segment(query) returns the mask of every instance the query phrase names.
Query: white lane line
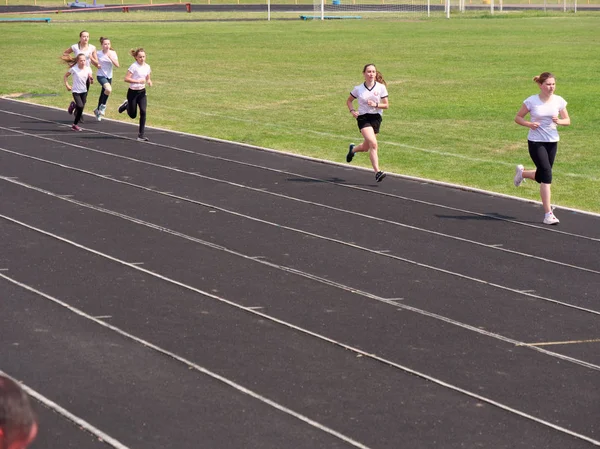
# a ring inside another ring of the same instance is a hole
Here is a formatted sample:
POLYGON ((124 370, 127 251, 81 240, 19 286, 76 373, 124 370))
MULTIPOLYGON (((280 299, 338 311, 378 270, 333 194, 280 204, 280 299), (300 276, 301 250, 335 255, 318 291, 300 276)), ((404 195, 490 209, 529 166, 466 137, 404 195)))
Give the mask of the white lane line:
POLYGON ((76 424, 86 431, 93 435, 104 442, 117 449, 129 449, 128 447, 83 419, 73 414, 66 409, 31 388, 8 375, 0 370, 0 374, 6 375, 21 385, 23 389, 27 394, 35 399, 46 407, 62 416, 64 418, 76 424))
MULTIPOLYGON (((215 113, 197 110, 186 112, 203 116, 216 117, 244 123, 259 123, 284 132, 290 135, 302 135, 311 134, 328 138, 338 141, 351 141, 355 137, 323 131, 318 131, 310 129, 302 129, 285 127, 275 123, 270 123, 215 113)), ((414 150, 438 156, 464 160, 472 162, 500 165, 507 167, 514 168, 515 164, 501 161, 475 157, 431 148, 425 148, 393 141, 380 140, 380 145, 386 145, 414 150)), ((292 153, 231 141, 200 135, 165 129, 150 127, 153 129, 164 133, 181 135, 196 138, 226 143, 269 151, 275 151, 280 154, 286 154, 309 159, 314 159, 292 153)), ((599 181, 597 177, 574 172, 564 172, 558 169, 554 172, 566 177, 583 178, 593 181, 599 181)), ((31 118, 43 122, 62 125, 62 123, 11 111, 1 110, 0 112, 17 116, 31 118)), ((97 130, 85 129, 89 132, 105 134, 122 137, 122 134, 105 133, 97 130)), ((431 184, 436 182, 420 178, 414 178, 422 180, 426 184, 431 184)), ((163 106, 163 108, 181 111, 178 107, 163 106)), ((12 127, 3 129, 13 130, 22 128, 12 127)), ((52 107, 38 105, 34 105, 48 109, 52 107)), ((113 121, 123 124, 124 122, 117 120, 113 121)), ((471 190, 467 187, 460 186, 461 188, 471 190)), ((12 99, 5 98, 10 101, 19 101, 12 99)), ((110 121, 114 120, 104 119, 110 121)))
MULTIPOLYGON (((455 325, 498 340, 505 341, 518 346, 521 342, 490 332, 481 329, 440 315, 410 306, 396 303, 397 299, 386 299, 365 291, 358 290, 325 278, 292 268, 264 260, 254 258, 220 245, 194 237, 139 219, 123 214, 76 200, 62 200, 102 213, 110 215, 156 230, 218 250, 226 252, 235 256, 255 262, 336 288, 407 310, 455 325)), ((600 370, 600 367, 581 360, 535 347, 530 348, 551 356, 593 369, 600 370)), ((18 184, 50 196, 57 196, 51 192, 19 182, 18 184)), ((517 292, 527 296, 535 296, 528 293, 517 292)), ((14 221, 9 217, 8 220, 14 221)))
POLYGON ((516 346, 549 346, 560 345, 577 344, 596 343, 600 342, 600 338, 594 338, 596 339, 579 340, 561 341, 549 342, 527 343, 523 343, 516 346))
MULTIPOLYGON (((486 214, 402 196, 390 193, 378 191, 368 188, 302 175, 287 171, 211 155, 201 153, 164 144, 149 142, 154 145, 176 151, 193 155, 258 169, 296 177, 308 180, 312 180, 335 185, 338 187, 354 189, 416 203, 481 217, 503 221, 518 225, 537 229, 546 232, 552 232, 578 238, 600 242, 600 238, 596 238, 564 231, 554 227, 542 226, 510 219, 492 214, 486 214)), ((24 135, 51 141, 64 145, 138 162, 157 166, 167 169, 171 167, 156 164, 78 145, 51 138, 25 132, 19 132, 24 135)), ((397 175, 401 178, 420 181, 427 184, 435 184, 452 188, 481 193, 492 196, 509 198, 515 200, 531 202, 520 198, 453 184, 422 179, 404 175, 397 175)), ((208 140, 233 144, 247 148, 259 149, 270 152, 288 155, 303 159, 312 160, 338 166, 343 166, 337 163, 273 150, 241 143, 231 142, 213 138, 203 137, 208 140)), ((600 216, 594 213, 561 207, 561 209, 592 216, 600 216)), ((116 137, 121 135, 94 130, 94 133, 116 137)), ((40 121, 59 124, 59 123, 19 114, 12 114, 35 119, 40 121)), ((204 178, 221 182, 230 182, 195 174, 204 178)), ((252 188, 239 184, 229 183, 250 189, 252 188)), ((192 175, 193 173, 180 170, 174 170, 192 175)), ((203 136, 190 135, 188 136, 197 138, 203 136)), ((273 192, 262 191, 267 194, 273 192)), ((176 134, 189 135, 183 133, 176 134)), ((126 140, 136 140, 126 138, 126 140)), ((252 189, 258 191, 262 189, 252 189)))
MULTIPOLYGON (((16 280, 0 274, 0 277, 26 290, 36 294, 80 316, 108 329, 126 338, 167 356, 201 373, 221 382, 238 391, 260 401, 317 429, 333 436, 355 447, 362 449, 370 449, 369 447, 345 435, 315 421, 243 386, 225 377, 211 371, 203 367, 174 353, 133 335, 115 326, 98 319, 54 297, 16 280)), ((126 262, 114 259, 109 256, 110 259, 127 266, 134 267, 126 262)), ((216 296, 196 290, 197 293, 214 297, 216 296)), ((246 308, 242 308, 255 313, 259 313, 246 308)), ((146 270, 138 269, 148 273, 146 270)), ((96 253, 104 257, 101 253, 96 253)), ((183 287, 185 284, 179 284, 183 287)))
MULTIPOLYGON (((334 345, 353 352, 359 356, 367 357, 410 374, 414 375, 451 390, 494 406, 505 411, 527 419, 582 440, 600 446, 600 442, 589 437, 511 407, 478 394, 474 393, 408 367, 348 345, 284 321, 240 305, 226 299, 150 271, 137 267, 126 262, 63 238, 27 225, 22 223, 23 226, 46 235, 50 236, 84 250, 165 281, 256 315, 294 330, 319 339, 334 345)), ((0 273, 0 277, 27 290, 35 293, 83 317, 91 320, 118 333, 123 336, 168 356, 190 367, 216 379, 275 408, 355 446, 361 448, 368 449, 366 446, 262 396, 228 379, 210 371, 184 358, 124 331, 117 327, 96 319, 82 311, 60 300, 6 276, 0 273)))
MULTIPOLYGON (((117 155, 72 144, 64 144, 86 151, 94 152, 158 168, 229 185, 243 189, 269 195, 288 200, 310 205, 392 225, 482 247, 501 251, 520 256, 575 269, 600 274, 600 271, 534 255, 502 247, 497 244, 491 245, 468 239, 422 228, 349 210, 285 195, 274 192, 270 192, 236 183, 190 172, 125 156, 117 155)), ((75 167, 24 154, 0 147, 1 151, 78 172, 142 189, 174 198, 181 198, 176 195, 159 191, 153 187, 143 186, 75 167)), ((544 228, 503 218, 462 210, 463 213, 479 215, 522 225, 529 226, 546 231, 548 227, 544 228)), ((187 198, 182 198, 188 202, 193 202, 225 212, 232 213, 226 209, 221 208, 187 198)), ((569 236, 596 241, 600 241, 600 239, 559 231, 569 236)), ((400 198, 400 197, 382 192, 374 192, 378 194, 400 198)), ((327 181, 323 181, 339 186, 347 187, 347 186, 327 181)), ((252 167, 261 168, 261 167, 243 163, 252 167)), ((373 191, 357 187, 359 190, 373 191)), ((263 168, 264 170, 281 171, 263 168)), ((445 207, 447 206, 434 205, 438 207, 445 207)), ((460 210, 452 208, 455 212, 460 210)), ((410 201, 423 202, 417 200, 410 201)))
MULTIPOLYGON (((523 295, 571 308, 595 314, 600 315, 600 311, 590 309, 563 302, 555 299, 529 293, 516 289, 452 271, 398 256, 393 254, 387 254, 376 251, 351 243, 332 238, 327 237, 300 229, 278 224, 219 207, 176 195, 164 195, 168 197, 218 210, 235 216, 254 221, 319 239, 335 243, 393 259, 417 266, 453 276, 466 280, 523 295)), ((146 187, 123 181, 119 181, 111 179, 110 181, 120 183, 158 194, 162 194, 161 193, 146 187)), ((51 195, 56 196, 52 193, 29 185, 18 181, 11 181, 7 181, 51 195)), ((105 179, 100 175, 80 169, 72 168, 74 170, 105 179)), ((600 274, 600 272, 593 270, 567 265, 567 266, 581 270, 600 274)), ((40 160, 38 158, 27 156, 24 157, 40 160)), ((0 148, 0 151, 11 151, 0 148)), ((5 179, 0 175, 0 180, 5 179)), ((55 163, 51 162, 49 163, 55 165, 55 163)))
MULTIPOLYGON (((240 118, 216 113, 212 113, 196 109, 188 112, 196 115, 215 117, 246 123, 258 123, 269 126, 275 129, 282 130, 288 134, 293 135, 302 135, 311 134, 326 137, 338 141, 351 141, 356 138, 344 135, 321 131, 317 131, 310 129, 303 129, 284 127, 278 124, 268 123, 261 121, 240 118)), ((414 150, 443 157, 465 160, 472 162, 506 166, 514 169, 515 164, 511 163, 474 157, 430 148, 424 148, 392 141, 378 140, 380 147, 386 145, 414 150)), ((600 180, 600 178, 579 173, 567 172, 563 172, 559 170, 554 172, 563 176, 578 178, 583 178, 595 181, 600 180)), ((165 108, 181 111, 178 107, 162 106, 165 108)), ((229 143, 238 144, 235 142, 224 141, 229 143)), ((200 136, 192 135, 195 137, 206 137, 200 136)))

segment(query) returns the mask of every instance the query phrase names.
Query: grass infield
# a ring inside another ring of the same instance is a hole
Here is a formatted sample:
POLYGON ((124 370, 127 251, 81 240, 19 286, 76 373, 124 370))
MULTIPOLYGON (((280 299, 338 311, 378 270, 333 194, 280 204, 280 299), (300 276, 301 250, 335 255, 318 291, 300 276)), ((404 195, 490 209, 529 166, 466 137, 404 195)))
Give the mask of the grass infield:
MULTIPOLYGON (((489 15, 481 11, 447 19, 366 20, 302 21, 297 14, 273 14, 273 18, 296 20, 230 20, 214 13, 133 11, 129 12, 55 14, 50 23, 4 23, 0 52, 7 57, 0 67, 0 95, 35 94, 26 101, 66 108, 72 98, 61 82, 67 67, 58 60, 63 50, 77 41, 80 30, 89 30, 94 46, 101 35, 110 37, 122 64, 116 72, 107 117, 129 121, 115 111, 126 93, 125 72, 133 60, 127 50, 140 46, 146 49, 148 63, 152 66, 154 86, 148 90, 148 125, 272 148, 343 163, 349 142, 361 141, 355 122, 344 104, 351 87, 362 82, 362 66, 374 61, 388 83, 391 108, 385 112, 379 140, 380 166, 386 171, 459 184, 539 201, 538 185, 529 181, 517 189, 512 184, 515 163, 531 167, 526 144, 527 130, 512 121, 524 98, 539 91, 531 77, 548 70, 557 76, 557 93, 567 100, 572 126, 559 128, 561 139, 554 172, 553 204, 600 213, 600 156, 598 136, 600 86, 596 61, 600 50, 600 13, 512 13, 489 15)), ((86 112, 93 111, 99 90, 96 83, 91 89, 86 112)), ((363 153, 354 159, 353 164, 371 166, 363 153)), ((264 19, 264 13, 255 13, 249 18, 264 19)))

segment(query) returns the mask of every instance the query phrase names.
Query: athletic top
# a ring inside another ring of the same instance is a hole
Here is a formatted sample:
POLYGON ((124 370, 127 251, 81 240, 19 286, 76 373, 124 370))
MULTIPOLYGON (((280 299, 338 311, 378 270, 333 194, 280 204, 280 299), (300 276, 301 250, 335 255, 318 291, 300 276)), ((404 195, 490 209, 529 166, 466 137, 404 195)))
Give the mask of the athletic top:
MULTIPOLYGON (((113 64, 107 55, 101 50, 97 52, 99 64, 100 66, 97 72, 97 76, 102 76, 112 80, 113 74, 113 64)), ((108 50, 111 51, 113 50, 108 50)))
POLYGON ((374 86, 370 89, 366 87, 365 83, 355 86, 350 95, 358 100, 358 115, 362 115, 368 113, 373 114, 378 113, 382 116, 382 109, 368 106, 367 101, 370 100, 380 103, 382 99, 388 97, 388 92, 385 85, 377 82, 375 82, 374 86))
POLYGON ((83 50, 79 49, 79 43, 71 45, 71 49, 75 56, 76 57, 80 54, 84 54, 86 57, 86 64, 89 68, 90 64, 90 59, 91 55, 96 49, 95 45, 89 44, 87 50, 83 50))
MULTIPOLYGON (((146 63, 142 64, 144 65, 139 65, 136 60, 128 69, 128 72, 131 72, 133 79, 138 79, 143 78, 145 79, 151 72, 151 67, 146 63)), ((130 89, 135 90, 141 90, 145 88, 145 83, 130 83, 130 89)))
POLYGON ((552 120, 552 116, 559 116, 559 112, 566 108, 567 103, 561 96, 554 95, 545 103, 541 101, 539 95, 532 95, 526 99, 523 103, 529 111, 531 122, 537 122, 541 125, 536 129, 530 129, 528 135, 528 140, 536 142, 557 142, 560 140, 556 125, 552 120))
POLYGON ((72 86, 72 92, 77 93, 87 93, 87 88, 86 84, 88 77, 92 75, 92 71, 90 67, 86 66, 82 69, 81 69, 76 65, 69 69, 69 71, 72 75, 73 79, 72 86))

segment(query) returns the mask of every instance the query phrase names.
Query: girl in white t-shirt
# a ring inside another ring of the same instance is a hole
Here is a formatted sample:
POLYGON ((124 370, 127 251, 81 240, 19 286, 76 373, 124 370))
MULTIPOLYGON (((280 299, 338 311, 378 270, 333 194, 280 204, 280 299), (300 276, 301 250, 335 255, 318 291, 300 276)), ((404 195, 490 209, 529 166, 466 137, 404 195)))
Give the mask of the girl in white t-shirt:
MULTIPOLYGON (((86 59, 85 64, 89 67, 93 65, 98 68, 99 66, 96 48, 94 45, 89 44, 89 40, 90 36, 88 32, 84 30, 79 33, 79 42, 66 49, 63 53, 63 60, 68 62, 75 59, 80 54, 84 54, 86 59)), ((71 102, 69 108, 70 114, 71 114, 75 106, 74 102, 71 102)), ((86 83, 86 88, 89 90, 90 83, 86 83)))
POLYGON ((72 130, 77 131, 83 131, 78 125, 81 119, 86 102, 88 90, 86 84, 93 82, 93 75, 90 67, 86 65, 85 59, 85 55, 79 54, 63 77, 65 86, 67 90, 71 91, 73 96, 75 107, 73 108, 75 113, 74 122, 72 126, 72 130), (68 77, 72 75, 73 79, 72 87, 68 81, 68 77))
POLYGON ((523 165, 517 165, 514 183, 517 187, 521 184, 524 178, 532 179, 540 184, 540 193, 545 214, 543 224, 555 225, 560 221, 554 216, 551 205, 551 193, 552 169, 557 151, 557 144, 559 140, 557 125, 570 126, 570 118, 566 108, 567 102, 561 97, 554 94, 556 83, 554 75, 549 72, 544 72, 532 79, 539 85, 540 93, 529 97, 524 101, 515 118, 515 123, 529 128, 528 137, 529 154, 536 167, 536 170, 525 170, 523 165), (525 120, 526 114, 530 114, 530 120, 525 120))
POLYGON ((127 94, 127 100, 124 101, 119 108, 119 114, 126 110, 131 119, 136 118, 138 106, 140 112, 139 131, 137 141, 146 141, 150 140, 144 135, 145 129, 147 101, 145 85, 152 86, 151 75, 151 68, 146 62, 146 53, 142 47, 137 49, 131 49, 130 54, 137 60, 129 67, 124 81, 130 84, 127 94))
POLYGON ((117 53, 112 49, 110 39, 100 36, 101 50, 97 52, 99 67, 97 74, 97 79, 101 87, 101 91, 98 102, 98 106, 94 111, 97 120, 100 121, 105 114, 107 100, 112 90, 113 67, 119 68, 119 63, 117 53))
POLYGON ((355 86, 347 99, 347 106, 351 114, 357 121, 358 127, 364 139, 360 145, 350 144, 346 158, 347 162, 351 162, 356 152, 369 152, 369 157, 373 168, 375 172, 375 178, 377 182, 382 181, 387 174, 379 169, 377 136, 382 120, 382 109, 389 109, 388 93, 386 84, 380 72, 378 72, 374 64, 366 64, 363 69, 363 74, 365 81, 360 85, 355 86), (353 104, 354 100, 358 100, 358 111, 355 110, 353 104))

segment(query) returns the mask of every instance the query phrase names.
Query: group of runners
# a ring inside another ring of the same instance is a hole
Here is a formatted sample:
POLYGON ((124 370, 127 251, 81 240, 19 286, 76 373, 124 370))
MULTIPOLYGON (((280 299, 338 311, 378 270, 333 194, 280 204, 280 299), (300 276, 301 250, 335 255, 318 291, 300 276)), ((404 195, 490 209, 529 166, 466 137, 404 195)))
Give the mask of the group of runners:
MULTIPOLYGON (((543 223, 552 225, 560 223, 552 211, 551 196, 552 169, 559 139, 557 125, 568 126, 570 122, 565 100, 554 93, 557 81, 552 73, 544 72, 533 79, 539 85, 540 93, 527 98, 515 117, 515 123, 529 128, 528 139, 529 152, 536 169, 526 171, 522 164, 517 165, 513 184, 518 187, 526 178, 534 180, 540 184, 540 193, 545 213, 543 223), (530 121, 524 118, 530 113, 530 121)), ((79 42, 66 49, 61 58, 71 66, 64 76, 65 87, 72 92, 73 98, 67 112, 74 114, 73 131, 79 131, 90 85, 93 81, 91 65, 97 67, 97 80, 102 87, 94 115, 99 122, 104 117, 107 102, 112 90, 113 68, 120 68, 117 53, 112 49, 110 38, 100 37, 101 50, 97 51, 95 46, 89 43, 90 34, 85 30, 80 32, 79 42), (73 76, 73 86, 68 83, 68 76, 73 76)), ((363 67, 364 82, 354 87, 345 103, 356 122, 364 141, 357 145, 350 143, 345 161, 351 162, 357 152, 368 152, 377 182, 381 182, 387 174, 379 168, 377 135, 381 127, 383 110, 389 108, 387 85, 383 77, 374 64, 368 64, 363 67), (358 104, 358 109, 353 108, 355 99, 358 104)), ((146 95, 146 86, 152 86, 150 66, 146 62, 146 53, 142 47, 129 51, 136 61, 128 68, 124 81, 129 83, 127 98, 118 108, 119 113, 126 111, 132 119, 136 119, 138 108, 140 113, 138 141, 148 141, 145 131, 147 100, 146 95)))
MULTIPOLYGON (((96 78, 101 87, 98 103, 94 113, 97 121, 101 121, 105 113, 108 99, 112 91, 113 70, 120 67, 117 52, 112 48, 110 39, 106 37, 100 37, 101 50, 97 51, 96 47, 89 43, 90 35, 86 30, 80 32, 78 41, 63 52, 62 59, 69 65, 69 69, 64 76, 65 87, 72 92, 73 99, 68 108, 69 114, 74 114, 73 131, 83 131, 79 125, 83 120, 83 112, 85 107, 90 86, 94 81, 91 65, 98 69, 96 78), (69 84, 69 76, 72 76, 72 85, 69 84)), ((127 98, 118 108, 119 113, 126 111, 132 119, 136 119, 138 108, 140 117, 137 141, 149 141, 145 134, 146 112, 147 107, 146 86, 152 86, 151 73, 151 68, 146 62, 146 54, 143 48, 137 48, 130 51, 135 60, 130 66, 124 79, 129 85, 127 93, 127 98)))
MULTIPOLYGON (((536 168, 527 170, 520 164, 516 166, 516 173, 513 181, 515 186, 520 186, 524 179, 532 179, 540 184, 540 194, 544 211, 543 224, 556 225, 559 221, 554 214, 551 203, 552 167, 556 156, 559 137, 557 125, 566 126, 570 125, 570 118, 566 108, 567 103, 562 97, 555 95, 556 83, 555 76, 548 71, 532 78, 538 85, 540 92, 527 98, 523 103, 515 118, 517 124, 529 128, 528 139, 529 154, 536 168), (524 118, 529 114, 530 120, 524 118)), ((377 183, 381 181, 387 176, 379 167, 377 135, 382 121, 382 111, 389 108, 388 93, 385 80, 374 64, 366 64, 363 69, 364 82, 353 88, 346 102, 349 111, 357 121, 358 127, 364 140, 358 145, 350 143, 345 161, 351 162, 357 152, 368 152, 377 183), (358 104, 358 110, 353 109, 355 99, 358 104)))

